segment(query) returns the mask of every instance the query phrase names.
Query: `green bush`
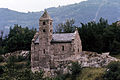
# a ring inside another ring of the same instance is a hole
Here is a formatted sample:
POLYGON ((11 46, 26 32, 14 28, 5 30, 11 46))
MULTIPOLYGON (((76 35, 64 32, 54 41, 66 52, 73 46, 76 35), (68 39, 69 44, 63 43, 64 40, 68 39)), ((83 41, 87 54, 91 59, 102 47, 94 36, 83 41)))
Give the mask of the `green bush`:
MULTIPOLYGON (((3 66, 0 66, 0 76, 1 78, 1 74, 3 74, 4 70, 3 71, 3 66)), ((0 80, 1 80, 2 79, 0 79, 0 80)))
POLYGON ((57 76, 56 77, 51 79, 52 80, 67 80, 67 77, 68 79, 71 75, 69 73, 67 74, 61 74, 57 76))
POLYGON ((10 61, 14 62, 18 62, 25 61, 25 58, 24 57, 19 55, 20 56, 14 56, 16 55, 12 56, 9 56, 7 60, 9 62, 10 61))
POLYGON ((107 70, 105 72, 104 77, 103 75, 104 80, 120 80, 120 62, 112 62, 107 66, 107 70))
POLYGON ((31 68, 31 62, 29 61, 27 61, 25 65, 27 68, 31 68))
POLYGON ((17 57, 15 56, 9 56, 7 60, 7 63, 12 62, 16 62, 17 61, 17 57))
POLYGON ((0 56, 0 62, 3 62, 4 61, 4 57, 0 56))
POLYGON ((4 54, 5 52, 4 48, 0 46, 0 54, 4 54))
POLYGON ((16 69, 23 69, 25 66, 26 65, 22 63, 20 64, 16 64, 14 65, 16 69))
POLYGON ((25 60, 25 58, 24 57, 19 55, 18 57, 17 55, 17 62, 20 62, 25 60))
POLYGON ((73 65, 69 67, 69 68, 72 73, 72 75, 76 75, 80 73, 82 69, 81 65, 77 62, 73 62, 72 64, 73 65))

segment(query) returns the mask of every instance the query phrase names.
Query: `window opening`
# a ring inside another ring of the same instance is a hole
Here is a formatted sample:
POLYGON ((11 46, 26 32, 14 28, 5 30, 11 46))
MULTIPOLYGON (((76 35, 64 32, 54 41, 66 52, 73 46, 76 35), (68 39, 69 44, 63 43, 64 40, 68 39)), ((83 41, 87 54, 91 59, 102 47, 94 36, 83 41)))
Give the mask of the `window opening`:
POLYGON ((44 32, 46 32, 44 28, 43 31, 44 32))
POLYGON ((52 22, 50 22, 50 25, 52 25, 52 22))
POLYGON ((62 46, 62 51, 64 51, 64 46, 62 46))
POLYGON ((44 55, 45 53, 45 48, 43 51, 44 55))
POLYGON ((44 23, 43 21, 43 25, 46 25, 45 21, 44 23))

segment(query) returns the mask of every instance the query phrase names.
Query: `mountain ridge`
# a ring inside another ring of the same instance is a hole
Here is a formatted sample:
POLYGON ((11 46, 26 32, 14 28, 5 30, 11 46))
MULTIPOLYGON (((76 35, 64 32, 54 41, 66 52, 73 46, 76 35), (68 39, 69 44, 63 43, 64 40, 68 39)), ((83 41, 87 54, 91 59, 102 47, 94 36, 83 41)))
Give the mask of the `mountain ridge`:
MULTIPOLYGON (((80 26, 80 22, 85 23, 90 22, 88 21, 93 21, 93 20, 97 21, 102 17, 108 20, 110 24, 119 20, 120 20, 120 1, 118 0, 89 0, 85 1, 78 3, 73 4, 65 6, 55 7, 48 8, 47 10, 51 17, 52 17, 54 21, 53 25, 54 23, 54 29, 56 25, 60 23, 65 21, 67 19, 75 19, 76 23, 74 23, 78 26, 80 26)), ((39 22, 38 22, 41 15, 42 15, 43 11, 37 12, 31 12, 25 13, 12 10, 11 10, 7 8, 0 8, 0 30, 8 30, 10 26, 13 26, 14 24, 18 24, 22 26, 23 27, 29 26, 27 27, 31 28, 33 27, 38 29, 39 25, 38 27, 39 22)))

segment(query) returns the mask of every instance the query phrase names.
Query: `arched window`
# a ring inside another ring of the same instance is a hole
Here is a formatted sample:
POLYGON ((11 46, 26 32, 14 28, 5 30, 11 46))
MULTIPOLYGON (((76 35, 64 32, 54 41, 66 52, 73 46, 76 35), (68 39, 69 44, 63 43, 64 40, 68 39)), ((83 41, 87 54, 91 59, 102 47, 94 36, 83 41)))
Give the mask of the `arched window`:
POLYGON ((43 25, 46 25, 45 21, 44 20, 43 25))

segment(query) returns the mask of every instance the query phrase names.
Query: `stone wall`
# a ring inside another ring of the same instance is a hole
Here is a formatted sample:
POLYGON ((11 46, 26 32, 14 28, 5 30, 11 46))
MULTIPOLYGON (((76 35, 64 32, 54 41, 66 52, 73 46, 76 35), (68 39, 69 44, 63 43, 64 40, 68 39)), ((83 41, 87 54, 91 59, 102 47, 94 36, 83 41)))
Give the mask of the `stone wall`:
POLYGON ((70 55, 74 55, 73 54, 72 44, 70 43, 52 43, 50 47, 50 50, 51 56, 54 55, 54 59, 58 60, 66 58, 72 56, 70 55), (63 50, 63 48, 64 48, 64 49, 63 50))
POLYGON ((73 41, 72 42, 73 47, 74 49, 74 53, 75 55, 80 54, 81 51, 82 53, 82 47, 81 40, 77 29, 75 32, 75 37, 73 41))

